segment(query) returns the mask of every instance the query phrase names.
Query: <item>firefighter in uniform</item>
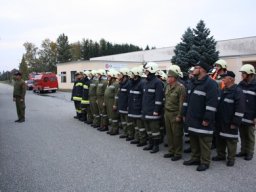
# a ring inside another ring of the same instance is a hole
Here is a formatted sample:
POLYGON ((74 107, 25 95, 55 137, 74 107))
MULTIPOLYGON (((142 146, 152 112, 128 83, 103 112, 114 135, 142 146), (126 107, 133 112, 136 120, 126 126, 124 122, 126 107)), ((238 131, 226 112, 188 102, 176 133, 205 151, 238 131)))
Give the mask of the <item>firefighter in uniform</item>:
MULTIPOLYGON (((194 72, 194 66, 193 66, 189 68, 188 73, 188 78, 185 84, 186 92, 187 94, 186 95, 190 93, 189 91, 191 90, 191 87, 193 83, 192 83, 194 79, 193 70, 194 72)), ((184 148, 184 153, 191 153, 191 150, 190 143, 189 139, 185 141, 185 143, 186 143, 190 146, 188 147, 185 149, 184 148)), ((186 123, 183 124, 184 132, 185 137, 188 137, 189 138, 189 134, 187 129, 188 127, 187 128, 186 123)), ((184 109, 185 108, 187 107, 185 106, 183 106, 183 111, 184 109)))
MULTIPOLYGON (((227 62, 225 60, 221 59, 220 59, 216 61, 214 65, 215 66, 210 74, 211 78, 216 81, 216 82, 218 85, 220 90, 219 89, 219 93, 220 95, 220 91, 223 90, 225 86, 224 81, 223 83, 221 75, 225 74, 227 71, 227 62)), ((213 136, 212 147, 211 147, 212 149, 216 148, 216 136, 217 138, 216 134, 218 133, 214 132, 213 136)))
POLYGON ((108 85, 105 91, 104 96, 104 105, 106 106, 107 116, 108 116, 109 130, 107 133, 111 135, 116 135, 119 133, 119 129, 118 125, 119 121, 118 122, 119 116, 119 115, 116 109, 113 108, 115 100, 115 97, 118 91, 119 85, 119 84, 117 81, 117 77, 119 72, 113 69, 112 69, 107 72, 108 78, 108 85))
POLYGON ((88 124, 92 124, 93 122, 93 116, 90 103, 90 95, 89 97, 90 91, 90 87, 92 76, 93 78, 92 71, 86 71, 86 74, 89 81, 88 95, 89 105, 87 107, 87 119, 86 123, 88 124))
POLYGON ((255 141, 255 135, 256 113, 256 86, 255 69, 253 65, 249 64, 246 64, 241 67, 240 72, 242 72, 242 80, 239 84, 239 86, 243 91, 245 95, 245 111, 244 116, 242 119, 242 123, 239 129, 241 141, 241 149, 240 153, 237 154, 238 157, 244 157, 245 160, 250 160, 253 158, 255 141))
POLYGON ((182 155, 183 137, 182 109, 185 96, 185 87, 180 83, 176 80, 179 78, 180 70, 175 69, 174 66, 176 65, 172 65, 168 72, 168 84, 165 90, 165 103, 164 110, 165 108, 164 115, 166 128, 168 141, 169 151, 169 153, 165 154, 164 157, 167 158, 172 158, 172 161, 176 161, 181 159, 182 155))
POLYGON ((147 136, 145 127, 142 119, 142 115, 141 111, 142 107, 142 103, 143 87, 145 82, 146 81, 141 79, 142 72, 143 72, 141 67, 135 67, 131 69, 131 86, 129 96, 128 113, 128 117, 132 122, 134 126, 130 130, 130 137, 134 138, 135 139, 131 141, 131 144, 135 144, 139 147, 146 145, 147 136))
POLYGON ((74 87, 73 85, 71 100, 75 102, 74 103, 76 111, 76 116, 73 117, 76 119, 77 119, 81 120, 82 118, 81 102, 82 98, 83 88, 83 72, 76 72, 75 74, 75 78, 74 87))
POLYGON ((184 119, 188 127, 189 134, 192 153, 191 154, 191 159, 187 161, 184 161, 183 165, 198 165, 197 171, 204 171, 209 168, 210 163, 211 159, 211 147, 213 132, 213 125, 215 118, 215 114, 218 102, 218 90, 216 82, 209 77, 207 73, 211 67, 203 61, 199 61, 195 66, 193 73, 195 77, 192 87, 189 94, 186 99, 185 106, 187 105, 186 115, 184 119))
POLYGON ((115 102, 114 109, 118 109, 116 110, 118 111, 120 116, 121 124, 123 130, 123 134, 119 136, 121 137, 119 138, 125 138, 128 140, 132 140, 132 137, 131 139, 127 137, 128 135, 128 126, 132 126, 132 122, 131 124, 130 121, 128 125, 128 96, 130 89, 130 81, 128 75, 129 77, 129 69, 127 68, 121 68, 120 71, 119 76, 118 74, 119 88, 118 93, 115 98, 116 99, 115 102))
POLYGON ((92 113, 93 121, 92 119, 92 124, 91 126, 95 128, 99 128, 100 126, 100 118, 98 106, 96 100, 97 102, 97 96, 96 92, 98 83, 97 71, 93 70, 92 70, 90 75, 91 82, 89 88, 89 94, 90 108, 92 113))
POLYGON ((144 90, 142 102, 142 114, 144 119, 144 123, 147 131, 149 143, 147 144, 149 145, 142 149, 145 150, 151 150, 150 153, 155 153, 159 151, 159 145, 161 137, 160 134, 160 122, 162 114, 161 114, 163 106, 164 89, 163 84, 155 75, 155 74, 158 70, 158 64, 153 62, 147 62, 144 66, 145 73, 147 76, 146 80, 148 81, 144 84, 144 90))
POLYGON ((212 73, 214 74, 211 74, 212 79, 216 81, 220 88, 220 89, 224 89, 224 85, 225 86, 222 80, 221 75, 225 74, 227 71, 227 64, 225 60, 221 59, 220 59, 216 61, 215 64, 215 72, 212 73))
POLYGON ((13 100, 16 104, 16 109, 18 117, 18 119, 14 121, 16 122, 20 122, 19 123, 25 122, 25 99, 26 89, 26 85, 24 81, 23 79, 22 81, 22 75, 19 71, 14 74, 14 85, 13 96, 13 100))
POLYGON ((222 79, 226 88, 221 91, 221 96, 219 102, 216 115, 216 126, 217 138, 216 136, 217 142, 217 155, 211 159, 214 161, 219 161, 226 160, 226 147, 228 152, 227 158, 228 160, 227 162, 227 166, 233 166, 235 162, 235 158, 237 146, 238 136, 238 127, 240 126, 242 118, 244 114, 245 103, 244 99, 244 95, 242 91, 235 83, 235 74, 231 71, 227 71, 226 73, 221 75, 222 79))
MULTIPOLYGON (((160 121, 160 132, 161 136, 160 143, 163 143, 165 139, 166 133, 165 123, 164 118, 164 108, 162 112, 163 116, 162 114, 162 119, 160 121)), ((161 70, 160 70, 156 72, 156 76, 162 81, 164 88, 165 91, 165 87, 167 86, 167 75, 161 70)), ((165 100, 165 96, 163 99, 163 105, 164 107, 165 100)), ((165 145, 167 146, 166 142, 165 145)))
POLYGON ((108 125, 108 120, 106 110, 106 106, 104 104, 104 96, 105 90, 107 86, 108 83, 106 75, 107 75, 105 70, 103 69, 101 69, 97 71, 99 80, 98 83, 96 91, 97 99, 97 103, 99 111, 100 117, 100 127, 97 129, 100 131, 106 131, 108 130, 107 123, 108 125))
POLYGON ((86 124, 88 121, 88 113, 90 104, 89 99, 89 92, 90 80, 88 78, 89 71, 85 71, 84 73, 83 84, 83 90, 81 103, 82 117, 82 122, 83 120, 86 124))

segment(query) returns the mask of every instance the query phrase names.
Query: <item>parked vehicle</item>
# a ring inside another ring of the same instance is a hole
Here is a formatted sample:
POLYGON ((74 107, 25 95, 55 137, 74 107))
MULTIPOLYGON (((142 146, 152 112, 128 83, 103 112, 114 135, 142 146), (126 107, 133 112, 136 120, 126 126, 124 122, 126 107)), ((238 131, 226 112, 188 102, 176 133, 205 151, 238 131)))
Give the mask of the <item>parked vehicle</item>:
POLYGON ((33 91, 38 93, 51 92, 56 92, 56 91, 58 88, 58 83, 56 74, 46 72, 48 73, 43 73, 35 75, 34 80, 33 91))
POLYGON ((33 83, 34 85, 34 80, 33 80, 29 79, 31 80, 27 80, 25 81, 27 88, 27 90, 33 90, 33 85, 34 87, 33 83))

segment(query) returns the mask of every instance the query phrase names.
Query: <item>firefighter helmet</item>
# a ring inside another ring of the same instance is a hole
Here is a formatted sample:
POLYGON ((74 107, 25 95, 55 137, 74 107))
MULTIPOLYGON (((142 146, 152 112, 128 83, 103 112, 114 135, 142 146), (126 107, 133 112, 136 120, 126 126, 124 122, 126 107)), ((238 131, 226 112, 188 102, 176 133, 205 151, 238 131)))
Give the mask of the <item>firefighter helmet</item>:
POLYGON ((106 76, 107 75, 105 70, 103 69, 99 69, 97 72, 97 74, 99 74, 103 76, 106 76))
POLYGON ((121 68, 120 71, 120 73, 126 76, 129 76, 129 71, 131 71, 127 68, 121 68))
POLYGON ((240 68, 240 72, 244 72, 248 74, 255 74, 255 69, 253 65, 249 64, 245 64, 240 68))
POLYGON ((145 71, 149 71, 151 73, 156 73, 159 69, 158 68, 158 64, 154 62, 147 62, 146 65, 145 63, 143 67, 145 71))
POLYGON ((225 60, 221 59, 220 59, 216 61, 215 64, 215 65, 219 65, 222 67, 220 68, 227 69, 227 62, 225 60))
POLYGON ((183 77, 183 73, 181 71, 180 67, 177 65, 171 65, 169 69, 168 74, 169 76, 169 71, 172 71, 180 77, 183 77))

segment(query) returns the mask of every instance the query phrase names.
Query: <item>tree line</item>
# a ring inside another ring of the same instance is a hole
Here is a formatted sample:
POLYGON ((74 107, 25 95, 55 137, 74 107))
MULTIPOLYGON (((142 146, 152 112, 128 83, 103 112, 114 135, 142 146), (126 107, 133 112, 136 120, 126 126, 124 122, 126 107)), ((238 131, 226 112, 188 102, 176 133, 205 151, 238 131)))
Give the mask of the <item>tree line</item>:
MULTIPOLYGON (((40 49, 34 44, 30 42, 27 42, 23 44, 25 51, 23 55, 19 66, 19 70, 23 73, 24 78, 27 78, 30 72, 57 72, 56 63, 63 63, 72 61, 87 60, 93 57, 124 53, 136 51, 140 51, 143 49, 138 46, 131 44, 114 44, 102 38, 99 42, 88 39, 82 39, 81 43, 80 41, 73 43, 69 43, 68 37, 63 33, 57 38, 56 42, 52 41, 48 39, 43 40, 40 49)), ((149 49, 148 45, 145 49, 149 49)))
MULTIPOLYGON (((63 33, 57 38, 56 42, 49 39, 46 39, 42 41, 40 50, 35 44, 28 42, 24 43, 25 51, 20 62, 19 69, 23 74, 24 78, 27 78, 30 72, 56 72, 56 64, 59 63, 82 60, 88 60, 93 57, 124 53, 136 51, 140 51, 143 49, 138 46, 130 44, 114 44, 103 39, 98 42, 90 39, 83 39, 80 41, 70 44, 67 36, 63 33)), ((192 65, 200 60, 203 60, 210 65, 213 65, 215 61, 219 59, 219 53, 216 49, 216 42, 213 36, 210 36, 210 30, 206 26, 203 20, 200 20, 195 29, 188 28, 182 36, 181 42, 176 45, 174 49, 174 55, 169 62, 180 66, 182 71, 186 72, 192 65)), ((10 76, 3 71, 0 75, 0 81, 10 76)), ((150 50, 148 44, 144 50, 150 50)), ((155 47, 150 48, 155 50, 155 47)))

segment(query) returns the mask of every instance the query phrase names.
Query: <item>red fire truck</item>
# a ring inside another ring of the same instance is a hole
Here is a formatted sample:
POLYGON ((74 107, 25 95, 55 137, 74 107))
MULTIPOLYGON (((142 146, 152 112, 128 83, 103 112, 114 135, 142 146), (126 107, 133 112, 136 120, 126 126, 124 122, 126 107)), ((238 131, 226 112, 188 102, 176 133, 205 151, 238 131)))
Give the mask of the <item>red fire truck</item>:
POLYGON ((34 79, 33 91, 38 93, 51 92, 56 92, 56 91, 58 88, 58 83, 56 74, 49 72, 45 72, 47 73, 42 73, 35 75, 33 79, 34 79))

